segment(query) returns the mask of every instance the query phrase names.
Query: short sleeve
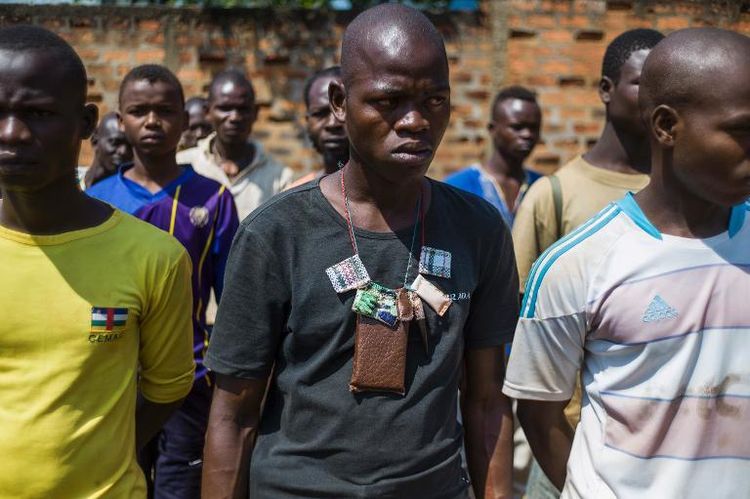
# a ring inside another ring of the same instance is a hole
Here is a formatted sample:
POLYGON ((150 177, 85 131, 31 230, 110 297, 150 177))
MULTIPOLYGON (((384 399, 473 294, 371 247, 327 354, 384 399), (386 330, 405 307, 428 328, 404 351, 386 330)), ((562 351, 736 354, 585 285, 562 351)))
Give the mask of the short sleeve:
POLYGON ((498 215, 497 230, 492 231, 484 240, 488 249, 481 255, 480 280, 471 298, 469 314, 465 328, 466 348, 500 347, 512 340, 518 316, 518 281, 511 238, 508 228, 498 215))
POLYGON ((188 254, 182 248, 179 259, 152 292, 150 302, 146 304, 140 326, 140 349, 139 353, 140 375, 140 388, 145 398, 155 403, 169 403, 179 400, 187 395, 192 386, 195 367, 193 356, 193 347, 191 275, 191 264, 188 254))
POLYGON ((545 253, 530 278, 511 350, 503 391, 506 395, 520 399, 563 401, 570 399, 575 387, 577 374, 582 364, 587 327, 585 307, 586 293, 584 281, 585 277, 581 274, 577 260, 561 258, 552 267, 545 267, 545 253))
POLYGON ((220 300, 223 292, 223 281, 228 257, 232 242, 239 225, 238 215, 232 194, 225 187, 221 187, 219 192, 217 209, 218 209, 215 227, 215 237, 212 251, 215 263, 214 288, 217 300, 220 300))
POLYGON ((276 254, 258 231, 252 230, 252 224, 242 224, 237 233, 230 252, 225 275, 223 296, 219 306, 204 365, 215 372, 240 378, 261 379, 269 375, 281 336, 286 326, 290 299, 290 288, 276 254))
POLYGON ((541 178, 531 186, 523 199, 515 216, 513 228, 513 241, 519 277, 520 290, 521 294, 525 288, 527 280, 533 264, 540 255, 557 240, 557 228, 556 217, 550 184, 548 178, 541 178))

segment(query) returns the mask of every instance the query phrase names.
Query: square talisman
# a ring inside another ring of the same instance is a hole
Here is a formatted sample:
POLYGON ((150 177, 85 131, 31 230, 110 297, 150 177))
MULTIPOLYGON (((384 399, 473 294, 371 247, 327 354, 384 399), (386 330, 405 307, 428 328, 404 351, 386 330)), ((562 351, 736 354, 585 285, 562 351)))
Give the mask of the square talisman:
POLYGON ((446 312, 452 303, 451 299, 447 296, 436 286, 419 274, 410 287, 410 290, 412 290, 440 316, 442 317, 446 312))
POLYGON ((451 253, 447 251, 424 246, 421 251, 419 265, 419 273, 424 274, 447 278, 451 278, 451 253))
POLYGON ((326 269, 326 272, 334 288, 337 293, 343 293, 363 286, 370 282, 370 278, 365 267, 360 258, 356 253, 355 255, 344 260, 326 269))
POLYGON ((397 303, 398 297, 396 291, 373 282, 369 282, 366 286, 358 289, 353 302, 352 309, 355 313, 378 320, 391 327, 395 326, 398 320, 398 310, 397 303))

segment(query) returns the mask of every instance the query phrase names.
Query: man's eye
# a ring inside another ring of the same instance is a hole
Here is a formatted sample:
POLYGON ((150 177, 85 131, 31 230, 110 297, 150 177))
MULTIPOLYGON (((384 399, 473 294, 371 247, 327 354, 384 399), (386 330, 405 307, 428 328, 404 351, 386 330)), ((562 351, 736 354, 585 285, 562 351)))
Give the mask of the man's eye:
POLYGON ((50 111, 42 109, 32 109, 27 112, 30 116, 37 118, 44 118, 52 116, 54 113, 50 111))
POLYGON ((390 108, 394 108, 396 105, 396 99, 394 98, 384 98, 382 99, 378 99, 375 101, 375 105, 381 108, 390 109, 390 108))
POLYGON ((430 105, 435 106, 439 106, 446 102, 446 98, 442 96, 432 96, 434 97, 430 97, 428 101, 430 105))

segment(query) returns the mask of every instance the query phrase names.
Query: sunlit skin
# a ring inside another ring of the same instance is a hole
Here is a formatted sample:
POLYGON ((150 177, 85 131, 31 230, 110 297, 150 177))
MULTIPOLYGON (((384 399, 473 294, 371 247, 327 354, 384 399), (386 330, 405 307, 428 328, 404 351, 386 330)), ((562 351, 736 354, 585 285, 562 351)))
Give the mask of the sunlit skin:
POLYGON ((488 124, 488 129, 491 135, 495 150, 502 156, 522 166, 525 160, 539 141, 542 119, 541 110, 537 104, 526 100, 509 98, 498 103, 493 114, 493 121, 488 124))
POLYGON ((625 173, 648 173, 650 169, 650 151, 647 138, 647 130, 641 118, 638 103, 638 92, 642 67, 651 49, 643 49, 633 52, 620 69, 620 77, 616 82, 605 76, 600 80, 599 93, 601 100, 607 107, 607 122, 598 141, 583 157, 590 163, 602 168, 625 173))
POLYGON ((137 80, 127 83, 121 94, 119 116, 120 126, 134 150, 134 166, 124 173, 125 177, 137 182, 152 192, 156 192, 180 175, 180 171, 175 158, 176 147, 187 124, 187 114, 184 110, 179 90, 169 83, 158 81, 152 83, 146 80, 137 80))
POLYGON ((671 67, 680 80, 679 87, 692 93, 687 103, 679 105, 656 101, 654 107, 644 109, 644 118, 649 124, 653 167, 651 183, 635 197, 650 220, 663 232, 686 237, 708 237, 726 230, 730 208, 750 198, 750 69, 750 37, 715 29, 682 30, 669 37, 669 43, 655 47, 654 61, 649 60, 652 79, 669 77, 663 68, 671 67))
MULTIPOLYGON (((413 39, 397 28, 378 31, 378 40, 361 49, 364 53, 354 69, 348 86, 334 82, 328 88, 335 116, 343 122, 350 140, 350 160, 344 170, 349 181, 353 210, 359 212, 358 221, 371 231, 391 231, 413 224, 413 208, 422 190, 423 178, 447 127, 450 115, 450 91, 447 66, 444 53, 428 40, 413 39), (372 202, 382 196, 381 209, 372 202)), ((340 213, 345 211, 335 178, 327 177, 320 182, 323 193, 340 213)), ((429 205, 429 190, 425 189, 425 205, 429 205)))
POLYGON ((542 119, 541 110, 536 103, 516 98, 507 98, 497 103, 493 112, 492 120, 488 125, 493 144, 493 152, 490 158, 484 166, 485 170, 493 177, 501 189, 511 211, 515 211, 518 197, 521 187, 525 180, 524 162, 539 141, 542 119))
POLYGON ((328 75, 315 79, 311 85, 308 94, 309 106, 306 115, 307 132, 316 150, 323 158, 326 173, 331 173, 337 170, 339 163, 343 164, 348 161, 349 149, 349 142, 343 124, 335 118, 331 110, 328 92, 329 84, 333 81, 341 82, 340 78, 328 75))
POLYGON ((248 139, 257 116, 257 111, 253 91, 248 86, 230 79, 225 80, 214 83, 209 103, 208 119, 217 134, 214 143, 215 151, 224 161, 221 166, 229 177, 236 176, 240 171, 251 163, 255 152, 252 144, 248 143, 248 139))
POLYGON ((0 203, 0 225, 19 231, 36 234, 52 234, 98 225, 112 213, 109 207, 82 194, 76 184, 75 173, 81 141, 91 134, 97 122, 96 106, 84 104, 84 94, 75 79, 67 73, 65 67, 56 63, 56 54, 35 50, 24 51, 0 50, 0 159, 0 187, 3 199, 0 203))

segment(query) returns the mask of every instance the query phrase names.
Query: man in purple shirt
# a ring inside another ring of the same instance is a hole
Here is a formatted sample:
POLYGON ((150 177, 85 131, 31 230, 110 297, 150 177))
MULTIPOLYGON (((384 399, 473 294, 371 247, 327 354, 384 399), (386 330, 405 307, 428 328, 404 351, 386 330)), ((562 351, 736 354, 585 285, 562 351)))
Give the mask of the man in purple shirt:
POLYGON ((231 242, 239 223, 232 195, 219 183, 196 174, 190 165, 178 165, 175 156, 177 145, 187 122, 181 85, 175 76, 165 67, 153 65, 135 67, 124 79, 120 87, 118 116, 121 127, 134 149, 134 162, 121 167, 119 173, 92 186, 87 193, 154 225, 170 233, 184 245, 192 260, 194 348, 196 364, 196 379, 192 390, 181 409, 167 422, 162 433, 139 458, 155 498, 199 498, 200 482, 203 443, 211 397, 211 384, 203 363, 203 354, 208 338, 205 315, 210 289, 214 289, 217 299, 221 297, 224 270, 231 242), (152 470, 155 478, 150 482, 152 470))

